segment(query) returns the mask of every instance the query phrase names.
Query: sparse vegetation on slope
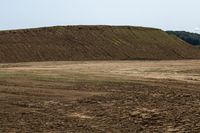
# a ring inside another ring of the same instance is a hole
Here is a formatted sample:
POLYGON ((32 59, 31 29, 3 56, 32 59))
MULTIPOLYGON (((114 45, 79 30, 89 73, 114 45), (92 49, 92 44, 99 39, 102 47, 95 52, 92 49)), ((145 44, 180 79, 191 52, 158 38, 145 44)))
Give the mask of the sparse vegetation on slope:
POLYGON ((174 59, 195 59, 200 58, 200 51, 194 47, 179 39, 175 37, 170 36, 165 32, 157 29, 136 27, 125 27, 119 26, 115 27, 111 26, 68 26, 64 27, 59 27, 43 28, 22 30, 8 31, 0 31, 0 62, 16 62, 39 61, 55 61, 78 60, 125 60, 142 59, 151 60, 174 59))

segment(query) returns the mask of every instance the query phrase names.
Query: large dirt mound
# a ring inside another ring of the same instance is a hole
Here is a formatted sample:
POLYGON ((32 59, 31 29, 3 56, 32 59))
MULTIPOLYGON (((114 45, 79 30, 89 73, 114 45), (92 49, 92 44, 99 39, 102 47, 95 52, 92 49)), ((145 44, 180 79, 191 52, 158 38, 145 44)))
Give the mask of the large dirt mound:
POLYGON ((37 61, 56 61, 79 60, 126 60, 141 59, 150 60, 191 59, 200 59, 200 50, 175 37, 170 36, 165 32, 161 30, 157 29, 136 27, 120 26, 68 26, 64 27, 57 27, 43 28, 22 30, 8 31, 0 31, 0 62, 14 62, 37 61))

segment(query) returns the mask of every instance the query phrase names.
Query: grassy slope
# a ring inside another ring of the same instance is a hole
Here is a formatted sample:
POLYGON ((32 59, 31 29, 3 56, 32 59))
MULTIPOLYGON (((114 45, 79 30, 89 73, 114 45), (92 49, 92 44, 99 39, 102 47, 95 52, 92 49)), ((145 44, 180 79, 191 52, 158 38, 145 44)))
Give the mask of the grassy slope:
POLYGON ((162 31, 157 29, 134 27, 122 27, 100 26, 71 26, 67 27, 58 27, 44 28, 24 30, 8 31, 4 31, 0 32, 0 62, 13 62, 36 61, 44 61, 85 60, 120 60, 143 59, 153 59, 157 60, 162 59, 195 59, 200 58, 200 51, 179 39, 175 37, 173 37, 162 31))

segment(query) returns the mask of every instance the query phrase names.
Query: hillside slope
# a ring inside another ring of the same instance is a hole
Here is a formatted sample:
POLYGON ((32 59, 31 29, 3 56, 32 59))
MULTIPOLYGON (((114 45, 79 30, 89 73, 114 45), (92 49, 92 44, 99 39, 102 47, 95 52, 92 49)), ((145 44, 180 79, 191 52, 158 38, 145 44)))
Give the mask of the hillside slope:
POLYGON ((143 59, 147 60, 182 59, 200 59, 200 50, 175 37, 170 36, 165 32, 157 29, 136 27, 127 27, 97 26, 68 26, 64 27, 57 27, 43 28, 22 30, 8 31, 0 31, 0 62, 15 62, 38 61, 55 61, 78 60, 124 60, 143 59))

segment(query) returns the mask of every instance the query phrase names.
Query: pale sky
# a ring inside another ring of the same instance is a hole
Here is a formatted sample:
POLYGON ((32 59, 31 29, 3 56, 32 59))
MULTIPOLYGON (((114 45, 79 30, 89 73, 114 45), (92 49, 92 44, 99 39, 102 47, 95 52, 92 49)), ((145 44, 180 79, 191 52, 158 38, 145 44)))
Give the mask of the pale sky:
POLYGON ((126 25, 137 26, 152 27, 159 28, 165 30, 184 30, 189 31, 196 32, 200 31, 200 0, 0 0, 0 30, 27 28, 42 27, 46 26, 67 25, 126 25))

